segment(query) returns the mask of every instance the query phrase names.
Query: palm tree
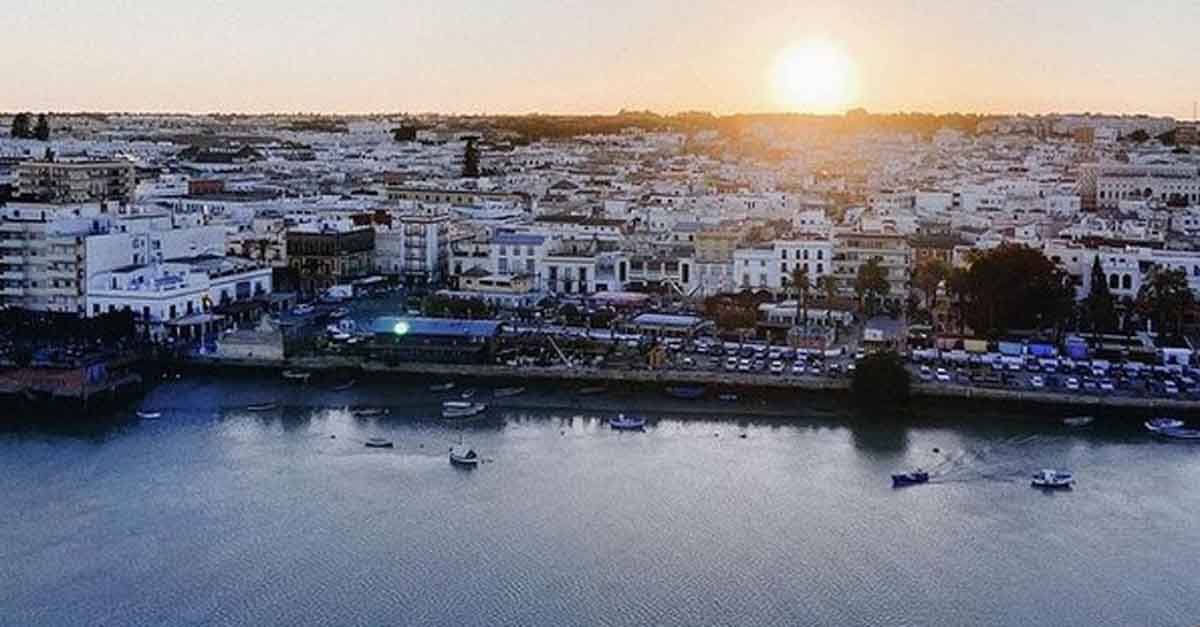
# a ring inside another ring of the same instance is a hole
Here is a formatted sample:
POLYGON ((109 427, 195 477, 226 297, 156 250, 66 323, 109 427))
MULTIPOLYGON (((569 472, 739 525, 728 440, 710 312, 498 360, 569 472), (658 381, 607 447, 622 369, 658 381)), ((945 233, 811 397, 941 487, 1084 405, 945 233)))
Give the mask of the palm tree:
POLYGON ((799 297, 802 315, 801 318, 806 325, 808 319, 807 312, 807 300, 808 294, 811 289, 811 283, 807 266, 800 265, 798 264, 791 274, 791 280, 793 288, 799 297))
POLYGON ((832 304, 838 293, 837 279, 832 275, 824 275, 817 278, 817 287, 822 290, 824 298, 827 304, 832 304))

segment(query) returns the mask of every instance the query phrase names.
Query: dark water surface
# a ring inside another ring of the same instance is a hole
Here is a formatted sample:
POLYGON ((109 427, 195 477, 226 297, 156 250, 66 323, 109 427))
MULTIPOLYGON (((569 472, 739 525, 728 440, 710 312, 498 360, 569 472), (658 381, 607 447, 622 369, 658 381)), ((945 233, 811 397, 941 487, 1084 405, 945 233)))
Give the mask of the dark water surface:
MULTIPOLYGON (((581 399, 563 391, 533 390, 490 410, 489 418, 461 426, 434 419, 439 399, 421 387, 365 382, 346 392, 270 381, 195 378, 158 386, 141 405, 164 411, 160 421, 140 421, 126 414, 95 426, 8 427, 0 437, 0 625, 1188 625, 1200 621, 1200 447, 1153 441, 1130 421, 1074 430, 1023 415, 945 415, 903 420, 891 415, 855 416, 812 402, 671 403, 652 393, 581 399), (1073 492, 1044 493, 1028 487, 1028 473, 1043 466, 1071 468, 1080 480, 1073 492), (449 467, 445 450, 461 437, 481 451, 486 463, 472 472, 449 467), (602 421, 618 409, 642 411, 652 419, 645 433, 613 433, 602 421), (888 473, 920 465, 933 469, 933 483, 894 491, 888 473), (354 418, 346 405, 389 405, 390 416, 354 418), (280 410, 256 414, 239 408, 268 398, 284 403, 280 410), (394 439, 396 449, 367 450, 362 441, 376 435, 394 439), (771 418, 733 414, 754 410, 787 414, 771 418)), ((481 386, 477 399, 490 403, 490 390, 481 386)))

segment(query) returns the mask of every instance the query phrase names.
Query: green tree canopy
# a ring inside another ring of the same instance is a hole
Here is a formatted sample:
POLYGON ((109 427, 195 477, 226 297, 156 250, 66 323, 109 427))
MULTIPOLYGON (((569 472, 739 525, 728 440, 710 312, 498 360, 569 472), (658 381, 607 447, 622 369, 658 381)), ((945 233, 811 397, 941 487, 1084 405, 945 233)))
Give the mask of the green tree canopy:
POLYGON ((1116 302, 1108 283, 1107 277, 1101 265, 1099 254, 1094 259, 1091 274, 1091 285, 1089 294, 1082 303, 1084 317, 1088 327, 1093 333, 1108 333, 1114 330, 1117 322, 1116 307, 1116 302))
POLYGON ((873 257, 864 264, 860 266, 855 280, 854 287, 861 308, 869 315, 873 315, 878 309, 879 303, 889 292, 889 284, 887 280, 887 270, 881 266, 879 257, 873 257))
POLYGON ((33 137, 41 141, 48 141, 50 138, 51 132, 47 115, 43 113, 38 115, 37 121, 33 133, 33 137))
POLYGON ((13 118, 11 126, 11 137, 17 139, 32 138, 32 122, 30 113, 17 113, 13 118))
POLYGON ((860 360, 856 366, 851 387, 855 400, 872 404, 893 404, 906 402, 909 398, 911 386, 911 375, 905 365, 903 358, 894 351, 888 351, 870 354, 860 360))
POLYGON ((952 268, 945 262, 937 258, 926 260, 918 265, 912 274, 912 285, 921 292, 925 299, 926 306, 931 309, 936 305, 938 289, 942 282, 949 279, 952 268))
POLYGON ((977 256, 968 271, 951 278, 951 289, 958 294, 962 318, 976 333, 994 337, 1015 329, 1054 329, 1058 331, 1070 319, 1074 304, 1073 288, 1066 273, 1039 251, 1022 245, 1005 244, 977 256))
POLYGON ((1161 333, 1169 330, 1177 334, 1182 333, 1184 314, 1195 304, 1195 297, 1189 286, 1186 271, 1179 269, 1169 269, 1159 266, 1154 266, 1140 288, 1136 302, 1137 311, 1144 319, 1151 320, 1154 324, 1155 330, 1161 333))

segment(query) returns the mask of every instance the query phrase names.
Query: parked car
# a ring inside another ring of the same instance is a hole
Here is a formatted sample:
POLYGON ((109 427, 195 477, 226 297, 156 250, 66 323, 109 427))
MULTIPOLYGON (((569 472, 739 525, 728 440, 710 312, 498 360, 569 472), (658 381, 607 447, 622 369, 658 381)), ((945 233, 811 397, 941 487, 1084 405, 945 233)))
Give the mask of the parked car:
POLYGON ((938 368, 936 372, 936 379, 940 382, 951 382, 951 376, 949 372, 943 368, 938 368))
POLYGON ((1080 384, 1079 380, 1075 377, 1068 377, 1065 382, 1065 386, 1068 390, 1077 391, 1080 389, 1080 384))

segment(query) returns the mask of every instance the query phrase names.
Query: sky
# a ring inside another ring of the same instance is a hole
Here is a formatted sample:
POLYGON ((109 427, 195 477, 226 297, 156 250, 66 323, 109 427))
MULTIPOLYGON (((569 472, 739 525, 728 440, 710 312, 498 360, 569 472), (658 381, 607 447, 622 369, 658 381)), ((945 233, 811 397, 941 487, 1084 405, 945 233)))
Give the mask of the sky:
POLYGON ((5 0, 0 48, 0 111, 292 112, 609 113, 625 108, 669 113, 694 109, 723 113, 778 111, 838 112, 855 106, 877 111, 1016 113, 1078 112, 1145 113, 1191 118, 1193 101, 1200 100, 1200 1, 1168 0, 1140 3, 1123 0, 858 0, 544 0, 5 0), (806 59, 780 77, 780 60, 787 50, 811 50, 815 46, 836 56, 838 69, 816 68, 806 59), (824 94, 814 98, 797 97, 796 92, 824 94))

